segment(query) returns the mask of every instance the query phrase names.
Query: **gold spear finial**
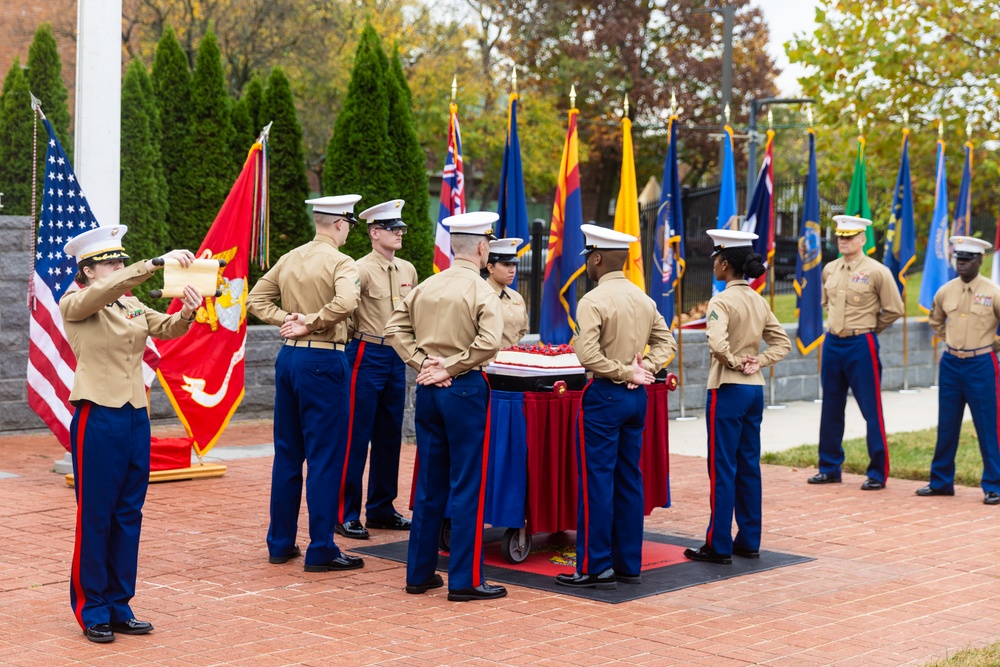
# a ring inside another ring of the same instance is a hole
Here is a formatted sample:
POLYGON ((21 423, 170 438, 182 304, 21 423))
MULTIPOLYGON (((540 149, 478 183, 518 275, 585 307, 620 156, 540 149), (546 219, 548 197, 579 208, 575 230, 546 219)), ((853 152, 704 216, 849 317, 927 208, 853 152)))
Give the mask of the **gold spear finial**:
POLYGON ((624 97, 624 117, 628 118, 629 112, 629 104, 627 92, 624 97))
POLYGON ((731 114, 730 105, 727 103, 724 110, 725 119, 727 126, 730 122, 730 118, 731 114))
POLYGON ((807 105, 806 110, 807 121, 810 128, 813 126, 813 110, 811 105, 807 105))
POLYGON ((768 128, 769 130, 773 129, 773 111, 769 107, 768 112, 768 128))
POLYGON ((939 119, 938 124, 938 128, 939 140, 943 140, 944 134, 944 128, 943 117, 939 119))
POLYGON ((672 91, 670 101, 670 115, 672 116, 677 115, 677 99, 675 91, 672 91))
POLYGON ((570 100, 570 104, 571 108, 576 108, 576 99, 575 84, 571 85, 571 90, 569 94, 570 100))
POLYGON ((903 112, 903 120, 904 128, 909 126, 909 114, 908 109, 904 109, 903 112))
POLYGON ((457 98, 457 73, 453 78, 451 86, 451 94, 452 102, 455 102, 457 98))
POLYGON ((857 121, 858 131, 859 131, 859 135, 864 135, 864 126, 865 124, 863 116, 859 116, 857 121))
POLYGON ((515 64, 512 69, 512 77, 511 77, 513 93, 517 94, 517 67, 515 64))

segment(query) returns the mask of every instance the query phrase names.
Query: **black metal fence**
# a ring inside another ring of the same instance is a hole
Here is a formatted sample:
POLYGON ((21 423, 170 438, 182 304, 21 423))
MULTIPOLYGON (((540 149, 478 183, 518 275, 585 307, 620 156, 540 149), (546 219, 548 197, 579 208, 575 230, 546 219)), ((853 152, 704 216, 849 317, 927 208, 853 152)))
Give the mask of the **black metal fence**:
MULTIPOLYGON (((716 186, 697 190, 684 189, 682 196, 686 269, 682 284, 683 309, 687 311, 711 298, 712 280, 711 241, 705 231, 716 228, 720 189, 716 186)), ((779 182, 774 185, 776 254, 775 261, 775 293, 791 294, 797 250, 797 236, 803 209, 805 184, 803 180, 779 182)), ((548 244, 549 220, 535 220, 532 225, 531 244, 533 250, 521 257, 518 275, 519 291, 525 299, 530 315, 530 332, 538 332, 538 317, 544 267, 548 244)), ((647 286, 652 285, 654 237, 658 204, 640 207, 640 229, 647 286)), ((835 215, 842 213, 848 196, 847 184, 842 187, 820 193, 820 221, 828 221, 835 215)), ((993 217, 994 205, 979 207, 985 211, 973 217, 972 228, 986 240, 992 241, 996 232, 997 219, 993 217)), ((837 257, 836 241, 829 225, 823 224, 824 263, 837 257)), ((746 188, 737 188, 737 211, 746 211, 746 188)), ((577 285, 577 299, 581 297, 590 286, 586 276, 580 276, 577 285)), ((918 257, 911 274, 922 270, 923 244, 918 242, 918 257)), ((877 257, 881 259, 882 239, 877 235, 877 257)))

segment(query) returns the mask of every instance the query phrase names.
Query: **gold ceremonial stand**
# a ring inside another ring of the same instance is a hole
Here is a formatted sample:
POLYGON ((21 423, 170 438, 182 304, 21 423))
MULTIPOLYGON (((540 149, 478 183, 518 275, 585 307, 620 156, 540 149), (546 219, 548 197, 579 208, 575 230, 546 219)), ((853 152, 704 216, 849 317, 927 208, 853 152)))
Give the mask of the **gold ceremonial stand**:
MULTIPOLYGON (((185 468, 151 471, 149 482, 152 483, 221 477, 226 473, 227 467, 221 464, 209 463, 185 468)), ((67 486, 74 487, 74 477, 71 472, 65 476, 67 486)))

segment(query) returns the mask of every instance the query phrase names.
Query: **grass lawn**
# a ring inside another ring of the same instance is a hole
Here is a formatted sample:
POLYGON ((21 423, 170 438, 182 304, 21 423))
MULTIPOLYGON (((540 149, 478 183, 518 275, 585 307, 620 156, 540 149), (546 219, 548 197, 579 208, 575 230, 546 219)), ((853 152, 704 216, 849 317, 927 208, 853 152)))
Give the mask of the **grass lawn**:
POLYGON ((924 667, 995 667, 1000 664, 1000 641, 981 649, 970 649, 959 652, 946 659, 930 664, 924 667))
MULTIPOLYGON (((888 435, 891 474, 893 478, 928 481, 930 468, 936 441, 936 428, 917 431, 892 434, 888 435)), ((974 428, 971 422, 963 422, 957 457, 955 484, 973 487, 979 486, 982 470, 982 460, 974 428)), ((817 445, 805 445, 778 453, 766 453, 761 456, 762 463, 804 468, 818 465, 817 445)), ((842 469, 848 473, 865 474, 869 459, 864 439, 844 440, 845 460, 842 469)))

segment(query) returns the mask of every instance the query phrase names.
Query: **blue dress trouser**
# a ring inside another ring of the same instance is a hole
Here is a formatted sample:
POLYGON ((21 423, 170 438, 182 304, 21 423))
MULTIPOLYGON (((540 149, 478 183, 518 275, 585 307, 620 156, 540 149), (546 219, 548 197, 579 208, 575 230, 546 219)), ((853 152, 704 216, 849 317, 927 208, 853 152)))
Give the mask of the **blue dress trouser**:
POLYGON ((734 545, 744 551, 758 551, 761 539, 762 510, 762 492, 760 462, 760 430, 763 408, 763 387, 758 385, 725 384, 707 392, 708 470, 710 481, 710 501, 711 515, 706 534, 706 544, 718 554, 731 555, 734 545), (739 531, 734 542, 732 535, 732 523, 734 516, 739 531))
POLYGON ((630 390, 625 386, 600 377, 590 381, 584 391, 578 419, 577 453, 579 482, 576 562, 578 573, 597 575, 612 567, 619 574, 633 576, 641 573, 644 512, 643 485, 640 460, 648 394, 642 387, 630 390))
POLYGON ((134 408, 130 403, 118 408, 111 408, 81 400, 72 418, 70 432, 75 491, 77 502, 76 534, 70 580, 70 601, 79 624, 85 629, 97 624, 122 622, 135 617, 128 603, 134 597, 143 505, 148 485, 150 460, 150 428, 147 408, 134 408))
POLYGON ((942 355, 939 368, 939 418, 937 442, 931 467, 930 486, 935 489, 953 490, 955 471, 955 460, 965 405, 969 405, 976 431, 984 467, 981 483, 984 492, 1000 492, 1000 444, 998 440, 998 398, 1000 390, 997 354, 992 353, 964 359, 946 353, 942 355))
POLYGON ((351 420, 346 457, 347 462, 341 486, 339 524, 360 519, 363 474, 370 446, 370 457, 366 509, 367 520, 389 520, 396 514, 393 503, 397 496, 399 463, 406 384, 405 365, 391 346, 355 340, 349 343, 346 353, 350 371, 350 403, 351 420))
POLYGON ((867 445, 870 461, 867 472, 869 478, 885 484, 889 474, 889 458, 880 393, 882 366, 879 356, 879 342, 874 332, 845 338, 827 335, 823 343, 821 377, 823 393, 818 453, 820 472, 839 478, 844 457, 842 443, 845 426, 845 412, 848 388, 852 392, 867 423, 867 445))
POLYGON ((348 429, 348 367, 345 352, 315 348, 283 346, 278 354, 275 366, 275 396, 274 429, 275 453, 272 474, 270 509, 271 520, 267 538, 269 553, 272 557, 288 556, 295 545, 303 482, 303 463, 308 461, 308 475, 305 482, 308 508, 310 544, 306 552, 305 565, 320 565, 338 558, 341 552, 334 542, 333 533, 337 515, 338 496, 348 429))
POLYGON ((419 466, 415 500, 408 546, 407 584, 418 585, 428 582, 434 575, 438 560, 439 536, 450 494, 452 499, 448 586, 451 591, 479 586, 484 584, 482 540, 485 499, 486 468, 488 463, 490 389, 484 373, 471 371, 452 379, 451 387, 418 386, 416 392, 415 425, 419 466))

